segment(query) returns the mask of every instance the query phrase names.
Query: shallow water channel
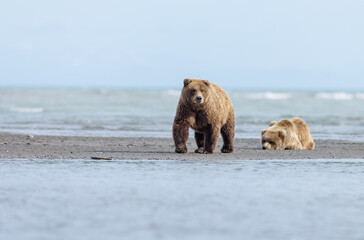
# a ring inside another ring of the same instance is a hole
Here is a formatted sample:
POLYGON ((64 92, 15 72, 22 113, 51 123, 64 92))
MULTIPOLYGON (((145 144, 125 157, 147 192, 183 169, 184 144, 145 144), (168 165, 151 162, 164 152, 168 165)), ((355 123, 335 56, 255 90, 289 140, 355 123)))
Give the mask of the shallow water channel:
POLYGON ((0 239, 168 239, 288 239, 364 239, 364 160, 275 160, 251 161, 135 161, 37 160, 0 160, 0 239))

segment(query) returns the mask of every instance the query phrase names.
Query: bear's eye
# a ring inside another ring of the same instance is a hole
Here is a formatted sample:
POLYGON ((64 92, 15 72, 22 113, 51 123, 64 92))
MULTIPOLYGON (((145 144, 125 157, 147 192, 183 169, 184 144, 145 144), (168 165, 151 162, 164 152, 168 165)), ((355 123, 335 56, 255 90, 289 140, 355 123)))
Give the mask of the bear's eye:
POLYGON ((201 89, 201 93, 204 93, 206 91, 202 90, 201 89))
POLYGON ((191 91, 192 95, 193 94, 197 91, 193 89, 191 91))

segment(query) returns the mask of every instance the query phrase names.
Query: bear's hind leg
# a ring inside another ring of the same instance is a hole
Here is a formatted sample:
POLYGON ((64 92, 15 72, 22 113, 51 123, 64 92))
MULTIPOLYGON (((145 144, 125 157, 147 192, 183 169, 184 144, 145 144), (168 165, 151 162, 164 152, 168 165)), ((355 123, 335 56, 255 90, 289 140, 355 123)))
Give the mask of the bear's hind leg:
POLYGON ((229 153, 233 152, 234 148, 233 144, 234 138, 234 124, 229 123, 224 124, 221 129, 221 133, 223 140, 223 147, 221 148, 221 152, 224 153, 229 153))
POLYGON ((203 153, 208 154, 212 154, 215 148, 219 137, 220 129, 219 127, 213 127, 210 125, 206 128, 205 133, 205 142, 204 149, 203 153))
POLYGON ((313 141, 309 143, 306 149, 307 150, 313 150, 315 148, 315 144, 313 141))
POLYGON ((203 153, 204 151, 204 134, 202 133, 195 132, 195 140, 198 148, 195 151, 195 153, 203 153))

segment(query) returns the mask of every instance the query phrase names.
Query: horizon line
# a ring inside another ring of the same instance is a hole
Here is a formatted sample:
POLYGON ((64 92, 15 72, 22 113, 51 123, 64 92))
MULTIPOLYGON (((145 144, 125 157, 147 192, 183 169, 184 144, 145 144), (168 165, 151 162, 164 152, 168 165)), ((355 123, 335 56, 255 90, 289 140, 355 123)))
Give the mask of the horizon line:
MULTIPOLYGON (((106 86, 97 86, 69 85, 59 86, 61 85, 56 86, 48 85, 34 85, 36 86, 26 85, 21 86, 15 85, 0 85, 0 89, 45 89, 54 90, 58 89, 63 90, 61 89, 68 90, 66 89, 77 90, 103 90, 101 89, 110 90, 181 90, 184 86, 162 86, 149 87, 131 86, 110 86, 112 85, 106 86)), ((251 87, 244 88, 242 87, 225 87, 222 89, 229 91, 265 92, 280 92, 284 91, 295 92, 364 92, 364 88, 285 88, 281 87, 273 88, 261 87, 263 88, 251 87)))

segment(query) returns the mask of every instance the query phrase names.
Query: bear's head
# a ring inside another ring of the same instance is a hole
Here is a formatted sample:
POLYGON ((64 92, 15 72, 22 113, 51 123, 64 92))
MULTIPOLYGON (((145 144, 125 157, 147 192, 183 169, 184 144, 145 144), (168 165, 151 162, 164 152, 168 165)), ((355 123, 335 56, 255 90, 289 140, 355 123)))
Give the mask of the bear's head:
POLYGON ((261 139, 262 149, 265 150, 265 149, 270 150, 280 150, 284 149, 283 145, 285 137, 286 137, 286 131, 284 130, 276 130, 264 129, 263 131, 262 129, 261 139))
POLYGON ((202 105, 206 102, 208 101, 210 93, 210 82, 206 80, 194 79, 190 79, 186 78, 188 79, 184 79, 184 86, 182 92, 183 95, 185 100, 186 101, 192 105, 197 106, 202 105))

